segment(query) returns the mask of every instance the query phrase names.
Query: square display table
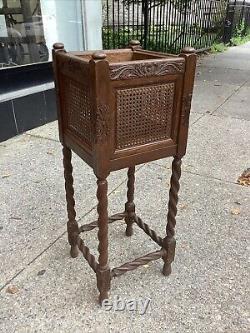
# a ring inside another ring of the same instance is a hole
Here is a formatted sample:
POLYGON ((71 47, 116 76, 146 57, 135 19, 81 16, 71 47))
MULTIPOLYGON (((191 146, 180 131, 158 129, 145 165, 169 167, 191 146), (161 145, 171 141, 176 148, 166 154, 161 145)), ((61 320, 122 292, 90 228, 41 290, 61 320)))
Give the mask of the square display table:
POLYGON ((195 50, 188 47, 183 49, 179 56, 143 50, 138 41, 132 41, 127 49, 87 52, 66 52, 62 43, 54 44, 53 61, 57 99, 59 131, 60 140, 63 146, 63 159, 68 219, 67 228, 72 257, 76 257, 80 251, 96 274, 100 303, 108 297, 111 279, 156 259, 163 258, 163 275, 171 274, 171 264, 174 259, 176 242, 174 237, 175 231, 179 184, 181 173, 181 158, 185 155, 186 149, 196 62, 195 50), (171 156, 173 157, 166 228, 165 236, 162 238, 136 215, 134 198, 135 165, 171 156), (108 261, 108 224, 124 218, 126 224, 126 236, 132 236, 134 222, 159 245, 160 249, 116 268, 110 269, 108 261), (93 170, 97 178, 98 220, 79 227, 76 218, 71 158, 72 151, 82 158, 93 170), (110 172, 128 167, 127 198, 124 212, 108 217, 107 178, 110 172), (98 262, 83 241, 79 234, 98 227, 99 255, 98 262))

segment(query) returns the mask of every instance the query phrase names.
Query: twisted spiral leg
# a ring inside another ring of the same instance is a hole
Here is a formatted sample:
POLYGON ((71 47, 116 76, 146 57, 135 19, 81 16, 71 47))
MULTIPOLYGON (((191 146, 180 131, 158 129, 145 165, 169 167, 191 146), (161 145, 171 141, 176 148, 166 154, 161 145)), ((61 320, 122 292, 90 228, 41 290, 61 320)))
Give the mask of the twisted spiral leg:
POLYGON ((170 184, 169 200, 168 207, 167 223, 166 230, 166 236, 163 241, 163 248, 165 248, 167 252, 166 256, 163 257, 164 262, 163 273, 165 275, 171 275, 171 263, 173 262, 175 254, 175 250, 176 242, 174 237, 175 233, 176 219, 177 210, 178 196, 178 192, 180 187, 179 182, 181 175, 181 159, 176 157, 175 157, 172 164, 172 174, 170 184))
POLYGON ((71 161, 72 155, 72 153, 70 149, 64 146, 63 149, 63 158, 64 172, 65 184, 66 198, 67 206, 68 220, 67 224, 68 238, 69 243, 71 247, 70 253, 73 258, 77 257, 79 252, 77 244, 77 239, 79 231, 78 229, 78 225, 76 221, 75 203, 74 196, 73 179, 72 172, 73 170, 71 161))
POLYGON ((110 273, 110 269, 108 265, 108 212, 107 207, 108 209, 108 203, 107 190, 108 188, 106 179, 97 179, 97 195, 98 203, 97 207, 98 217, 98 226, 99 228, 98 233, 99 247, 98 245, 99 256, 98 260, 99 262, 98 267, 96 272, 97 278, 97 286, 100 293, 99 297, 99 301, 101 304, 103 300, 108 298, 108 292, 110 288, 110 281, 111 277, 110 273))
POLYGON ((125 205, 125 212, 127 213, 125 217, 125 221, 127 225, 126 230, 126 235, 128 236, 132 236, 133 232, 133 230, 132 226, 134 222, 135 218, 135 205, 133 201, 134 201, 134 193, 135 173, 135 167, 132 167, 128 168, 128 174, 127 172, 128 177, 127 186, 127 201, 125 205))

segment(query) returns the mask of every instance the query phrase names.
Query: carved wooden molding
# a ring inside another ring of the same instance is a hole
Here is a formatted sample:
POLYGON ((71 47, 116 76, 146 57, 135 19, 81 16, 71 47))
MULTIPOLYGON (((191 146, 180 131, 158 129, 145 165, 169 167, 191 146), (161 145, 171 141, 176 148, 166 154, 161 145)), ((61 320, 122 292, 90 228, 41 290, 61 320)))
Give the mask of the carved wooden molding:
POLYGON ((163 62, 159 62, 141 63, 122 65, 110 65, 110 76, 111 80, 124 80, 139 77, 160 76, 170 74, 179 74, 184 72, 185 68, 185 62, 183 61, 175 62, 165 61, 163 62))
POLYGON ((182 124, 187 127, 189 123, 189 116, 191 107, 192 97, 192 93, 189 94, 183 97, 183 101, 182 120, 182 124))
POLYGON ((98 143, 102 143, 106 141, 110 133, 111 128, 109 111, 107 105, 100 103, 97 104, 96 123, 96 142, 98 143))

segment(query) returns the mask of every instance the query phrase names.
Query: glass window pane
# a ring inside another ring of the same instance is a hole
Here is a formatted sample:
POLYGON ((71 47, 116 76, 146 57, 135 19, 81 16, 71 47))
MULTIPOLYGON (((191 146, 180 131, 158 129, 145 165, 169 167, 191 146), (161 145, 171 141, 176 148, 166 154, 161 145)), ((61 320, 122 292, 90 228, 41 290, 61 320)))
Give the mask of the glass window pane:
POLYGON ((43 62, 51 60, 51 51, 53 43, 57 41, 63 42, 68 50, 83 50, 83 30, 82 21, 81 0, 0 0, 0 68, 43 62))

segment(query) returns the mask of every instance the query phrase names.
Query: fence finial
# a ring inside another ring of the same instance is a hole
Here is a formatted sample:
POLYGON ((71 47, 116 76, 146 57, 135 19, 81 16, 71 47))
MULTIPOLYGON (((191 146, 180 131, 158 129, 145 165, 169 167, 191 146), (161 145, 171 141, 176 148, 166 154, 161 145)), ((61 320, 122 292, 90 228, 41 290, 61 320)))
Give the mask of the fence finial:
POLYGON ((196 51, 193 47, 187 46, 183 48, 181 52, 182 53, 189 54, 196 53, 196 51))
POLYGON ((96 51, 96 52, 92 54, 92 58, 95 60, 102 60, 106 58, 106 54, 104 52, 100 51, 96 51))
POLYGON ((140 48, 141 48, 140 41, 138 40, 131 40, 129 43, 129 47, 133 50, 140 48))
POLYGON ((64 50, 64 44, 62 43, 57 42, 59 43, 54 43, 53 45, 53 49, 56 50, 64 50))

